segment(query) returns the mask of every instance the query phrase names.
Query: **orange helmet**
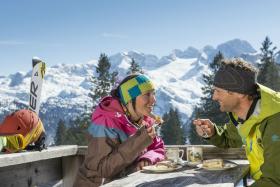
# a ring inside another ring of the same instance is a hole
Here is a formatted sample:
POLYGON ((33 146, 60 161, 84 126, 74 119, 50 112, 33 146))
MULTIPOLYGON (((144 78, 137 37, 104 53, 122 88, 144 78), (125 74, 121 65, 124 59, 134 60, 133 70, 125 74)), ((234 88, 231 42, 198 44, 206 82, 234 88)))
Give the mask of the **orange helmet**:
POLYGON ((29 145, 38 141, 43 133, 44 136, 45 134, 45 130, 42 123, 40 119, 36 113, 30 110, 24 109, 23 109, 13 113, 5 118, 2 124, 0 124, 0 136, 6 136, 7 140, 7 146, 5 147, 8 151, 13 152, 24 149, 29 145))

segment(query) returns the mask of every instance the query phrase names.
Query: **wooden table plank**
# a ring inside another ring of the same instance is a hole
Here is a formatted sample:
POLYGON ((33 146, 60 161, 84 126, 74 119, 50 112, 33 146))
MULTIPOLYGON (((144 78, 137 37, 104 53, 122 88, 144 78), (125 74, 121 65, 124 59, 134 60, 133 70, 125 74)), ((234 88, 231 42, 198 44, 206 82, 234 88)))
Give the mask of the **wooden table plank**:
POLYGON ((40 151, 24 151, 24 152, 8 154, 4 153, 0 154, 0 167, 23 164, 31 162, 33 162, 50 159, 54 158, 58 158, 67 156, 76 155, 78 150, 78 146, 76 145, 69 145, 65 146, 61 146, 49 147, 47 149, 40 151))
POLYGON ((209 171, 202 169, 197 168, 185 167, 177 171, 168 173, 153 173, 137 172, 132 174, 127 177, 113 181, 102 186, 105 187, 124 187, 122 186, 130 187, 134 186, 141 187, 149 187, 158 186, 162 187, 173 186, 179 187, 184 186, 202 186, 207 184, 207 186, 215 186, 215 187, 219 186, 232 187, 238 183, 242 178, 246 176, 249 171, 248 161, 240 160, 229 160, 239 164, 236 168, 220 171, 209 171))

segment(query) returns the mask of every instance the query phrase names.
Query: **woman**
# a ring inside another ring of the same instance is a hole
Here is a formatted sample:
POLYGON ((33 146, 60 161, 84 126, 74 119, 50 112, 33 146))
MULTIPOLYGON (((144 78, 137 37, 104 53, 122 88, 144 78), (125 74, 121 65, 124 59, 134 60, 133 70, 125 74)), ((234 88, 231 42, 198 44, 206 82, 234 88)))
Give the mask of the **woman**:
POLYGON ((92 118, 92 123, 88 130, 91 136, 88 146, 88 151, 83 164, 79 170, 77 176, 74 186, 80 187, 87 186, 98 186, 134 171, 141 170, 144 166, 153 164, 164 159, 164 145, 162 140, 156 136, 154 128, 152 126, 156 120, 151 117, 154 105, 156 101, 153 84, 145 75, 130 75, 123 80, 116 89, 111 91, 111 96, 103 98, 93 113, 92 118))

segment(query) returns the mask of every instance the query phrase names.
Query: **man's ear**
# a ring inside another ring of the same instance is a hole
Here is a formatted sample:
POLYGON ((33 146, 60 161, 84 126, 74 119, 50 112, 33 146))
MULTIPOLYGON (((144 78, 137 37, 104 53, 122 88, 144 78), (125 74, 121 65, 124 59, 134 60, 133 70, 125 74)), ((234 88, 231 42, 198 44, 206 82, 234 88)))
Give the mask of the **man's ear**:
POLYGON ((248 95, 239 93, 235 93, 239 99, 245 100, 243 99, 248 99, 248 95))
POLYGON ((243 94, 238 93, 240 98, 247 98, 248 96, 249 95, 243 94))
POLYGON ((228 90, 228 94, 239 98, 240 99, 244 99, 248 96, 247 95, 235 92, 229 91, 228 90))

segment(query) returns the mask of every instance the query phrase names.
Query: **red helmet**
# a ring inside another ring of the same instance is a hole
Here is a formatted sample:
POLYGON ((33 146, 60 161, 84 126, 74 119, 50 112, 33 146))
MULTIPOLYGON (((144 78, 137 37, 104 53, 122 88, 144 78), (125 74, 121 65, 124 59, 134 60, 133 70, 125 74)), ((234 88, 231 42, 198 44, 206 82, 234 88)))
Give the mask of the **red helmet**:
POLYGON ((45 137, 45 132, 44 127, 41 121, 35 112, 26 109, 22 109, 13 113, 5 118, 2 124, 0 124, 0 136, 5 136, 7 139, 7 144, 4 148, 9 152, 15 152, 19 151, 23 149, 34 149, 41 150, 45 148, 45 143, 44 145, 45 137))
POLYGON ((24 109, 17 111, 7 116, 4 120, 2 124, 0 124, 0 136, 19 134, 23 135, 24 136, 32 130, 38 123, 40 119, 39 118, 36 113, 30 110, 24 109))

